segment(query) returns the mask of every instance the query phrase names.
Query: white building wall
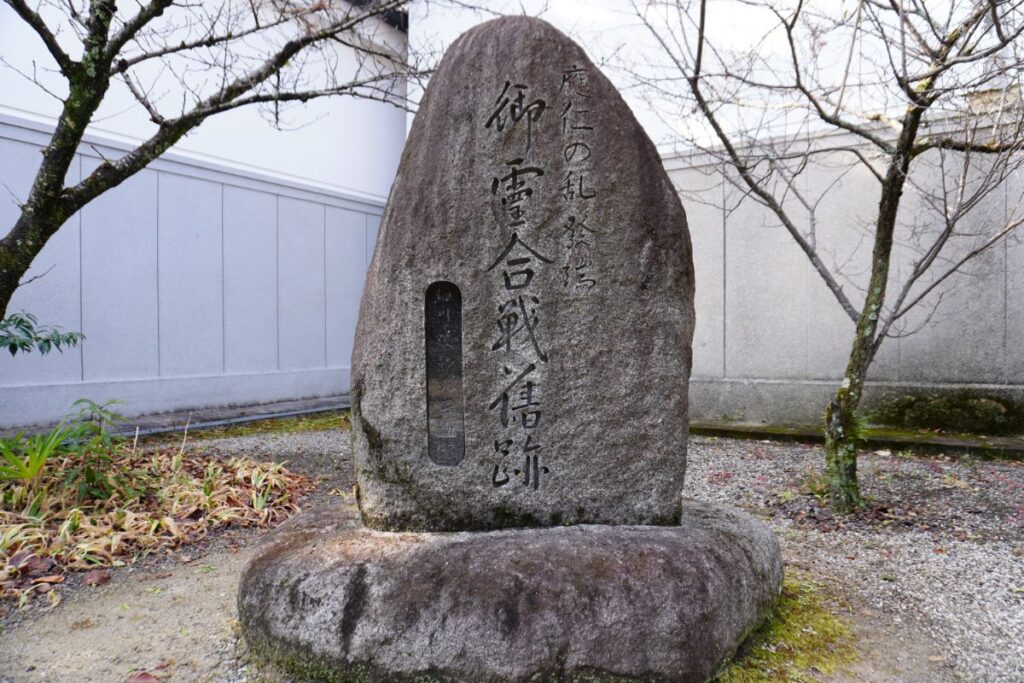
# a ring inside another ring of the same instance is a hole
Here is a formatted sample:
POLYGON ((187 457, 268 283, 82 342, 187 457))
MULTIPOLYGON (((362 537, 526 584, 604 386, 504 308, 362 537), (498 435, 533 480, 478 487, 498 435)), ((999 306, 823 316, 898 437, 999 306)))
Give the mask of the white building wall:
MULTIPOLYGON (((690 407, 694 420, 819 424, 827 401, 842 379, 855 327, 796 244, 770 211, 726 183, 705 158, 667 155, 664 160, 670 176, 681 194, 693 243, 696 281, 696 313, 690 407)), ((864 406, 869 410, 885 401, 902 396, 968 392, 1024 405, 1024 232, 1019 231, 938 287, 931 300, 941 293, 941 303, 930 322, 908 336, 884 341, 869 373, 864 406)), ((845 270, 861 288, 866 285, 872 240, 868 229, 877 211, 880 185, 860 166, 836 179, 845 166, 825 158, 805 173, 809 197, 833 187, 818 208, 818 247, 829 263, 846 263, 845 270)), ((1005 225, 1009 216, 1020 215, 1024 178, 1017 172, 967 217, 962 230, 988 236, 1005 225)), ((937 224, 911 189, 904 194, 892 263, 891 295, 913 264, 907 224, 919 221, 925 233, 937 224)), ((954 262, 974 242, 974 238, 949 247, 954 262)), ((910 315, 912 331, 931 308, 927 305, 910 315)), ((843 285, 857 303, 862 294, 848 282, 843 285)), ((801 207, 791 206, 792 215, 803 216, 801 207)))
MULTIPOLYGON (((275 131, 259 108, 247 107, 213 116, 172 148, 181 157, 214 163, 334 191, 363 194, 374 200, 385 197, 395 174, 405 135, 405 111, 374 101, 337 97, 283 107, 282 131, 275 131)), ((0 65, 0 113, 43 123, 54 121, 62 104, 55 96, 66 95, 66 86, 54 62, 35 34, 5 3, 0 3, 0 55, 10 66, 0 65), (46 89, 28 79, 27 75, 35 77, 46 89)), ((149 137, 156 128, 123 83, 115 78, 88 132, 107 140, 131 143, 149 137)), ((163 76, 157 89, 160 111, 171 116, 181 107, 182 91, 176 78, 163 76)), ((340 81, 357 64, 354 51, 338 45, 336 72, 340 81)), ((405 35, 381 22, 376 38, 394 45, 405 44, 405 35)), ((72 53, 77 44, 66 24, 58 35, 72 53)), ((57 26, 59 13, 43 4, 41 11, 57 26)))
MULTIPOLYGON (((18 289, 9 310, 31 312, 42 322, 85 333, 81 347, 43 357, 36 353, 0 357, 0 428, 58 420, 78 398, 122 400, 125 415, 343 394, 348 391, 349 363, 363 279, 374 246, 381 213, 406 139, 405 111, 377 102, 341 97, 313 101, 286 109, 278 131, 253 107, 213 116, 147 169, 95 200, 68 221, 39 254, 26 278, 46 274, 18 289)), ((0 66, 0 236, 12 227, 30 187, 61 102, 13 69, 35 76, 58 97, 66 92, 50 57, 33 32, 4 4, 0 4, 0 54, 14 69, 0 66)), ((122 83, 113 84, 68 174, 72 183, 89 173, 105 157, 116 157, 153 133, 154 127, 122 83)), ((340 79, 356 62, 354 54, 339 46, 337 70, 340 79)), ((382 23, 377 38, 401 46, 407 37, 382 23)), ((167 92, 161 100, 170 114, 181 93, 167 92)), ((67 28, 59 36, 74 48, 67 28)))
MULTIPOLYGON (((374 244, 384 202, 169 155, 87 206, 67 223, 36 258, 31 273, 47 275, 18 289, 10 309, 30 311, 42 321, 85 333, 86 339, 79 348, 42 357, 38 353, 0 357, 0 427, 51 421, 66 413, 75 399, 122 400, 127 414, 343 394, 348 391, 349 363, 363 279, 374 244)), ((25 195, 47 134, 47 126, 0 115, 0 182, 17 198, 25 195)), ((119 149, 93 137, 72 166, 76 176, 119 149)), ((0 225, 12 226, 18 211, 14 200, 0 201, 0 225)))

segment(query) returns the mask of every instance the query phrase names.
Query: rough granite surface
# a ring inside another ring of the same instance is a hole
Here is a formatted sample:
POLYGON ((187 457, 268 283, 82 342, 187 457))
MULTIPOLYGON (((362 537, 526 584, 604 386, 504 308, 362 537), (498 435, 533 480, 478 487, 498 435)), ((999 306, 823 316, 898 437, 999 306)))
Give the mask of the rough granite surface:
POLYGON ((376 532, 362 525, 353 506, 321 509, 300 515, 269 535, 243 574, 238 613, 251 650, 318 681, 708 681, 756 625, 779 594, 783 570, 778 543, 768 528, 743 512, 715 504, 685 500, 680 527, 582 526, 483 532, 429 533, 376 532))
POLYGON ((432 78, 412 128, 388 202, 363 294, 352 363, 353 443, 361 511, 366 525, 383 530, 472 530, 582 523, 671 525, 678 521, 686 455, 688 386, 694 318, 691 246, 684 211, 656 150, 617 91, 573 41, 540 19, 500 18, 468 31, 451 46, 432 78))

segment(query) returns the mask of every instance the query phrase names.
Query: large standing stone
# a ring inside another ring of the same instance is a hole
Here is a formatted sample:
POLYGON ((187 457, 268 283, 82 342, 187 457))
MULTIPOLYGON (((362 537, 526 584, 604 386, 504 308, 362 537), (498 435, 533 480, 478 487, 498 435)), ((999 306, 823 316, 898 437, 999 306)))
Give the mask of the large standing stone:
POLYGON ((364 293, 353 363, 353 443, 363 522, 345 507, 308 513, 267 537, 244 573, 239 593, 239 621, 253 650, 317 681, 707 681, 777 598, 783 574, 779 547, 768 528, 737 510, 682 499, 693 289, 690 247, 683 212, 653 147, 613 88, 570 40, 540 20, 518 18, 494 21, 468 32, 452 46, 431 83, 401 163, 364 293))
POLYGON ((468 31, 451 46, 435 73, 413 126, 385 214, 363 295, 352 366, 353 441, 362 515, 368 526, 396 530, 460 530, 573 523, 676 524, 679 520, 687 435, 687 386, 691 363, 693 272, 685 214, 655 149, 616 90, 572 41, 542 20, 504 17, 468 31))

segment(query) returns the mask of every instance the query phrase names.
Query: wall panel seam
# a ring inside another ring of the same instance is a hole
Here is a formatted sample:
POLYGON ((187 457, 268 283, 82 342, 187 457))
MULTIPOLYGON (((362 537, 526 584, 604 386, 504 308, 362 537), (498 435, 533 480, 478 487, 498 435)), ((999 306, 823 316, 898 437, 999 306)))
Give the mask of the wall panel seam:
POLYGON ((275 194, 275 280, 276 288, 275 311, 276 335, 276 350, 277 356, 276 367, 279 372, 281 369, 281 350, 280 297, 280 196, 275 194))
POLYGON ((156 172, 156 199, 155 203, 156 221, 156 321, 157 330, 156 341, 157 363, 157 376, 162 378, 162 356, 161 317, 160 241, 160 228, 161 180, 161 173, 156 172))
POLYGON ((324 304, 323 308, 324 318, 323 324, 324 332, 324 367, 328 367, 328 304, 327 300, 328 296, 327 285, 327 206, 323 205, 322 241, 323 267, 323 290, 324 304))
POLYGON ((226 373, 226 266, 225 243, 225 186, 222 182, 220 185, 220 216, 221 268, 220 278, 221 280, 221 301, 222 323, 222 366, 221 370, 222 374, 226 373))
MULTIPOLYGON (((76 213, 78 224, 78 250, 79 272, 79 331, 84 333, 84 276, 83 239, 84 227, 82 217, 83 212, 80 208, 76 213)), ((85 340, 79 343, 80 373, 80 381, 84 382, 85 371, 84 350, 85 340)), ((81 182, 83 171, 83 163, 81 154, 76 154, 78 165, 78 181, 81 182)))

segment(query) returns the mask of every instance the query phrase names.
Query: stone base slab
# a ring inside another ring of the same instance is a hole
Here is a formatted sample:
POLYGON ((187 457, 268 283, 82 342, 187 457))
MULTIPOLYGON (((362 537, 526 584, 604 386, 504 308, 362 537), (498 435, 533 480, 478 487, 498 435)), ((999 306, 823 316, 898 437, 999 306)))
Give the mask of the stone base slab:
POLYGON ((366 529, 351 505, 304 512, 267 536, 242 577, 238 602, 243 631, 252 651, 298 674, 322 681, 705 681, 711 678, 772 606, 780 591, 783 570, 779 545, 768 527, 738 510, 702 502, 684 500, 682 521, 679 527, 609 526, 588 525, 486 532, 390 533, 366 529))

